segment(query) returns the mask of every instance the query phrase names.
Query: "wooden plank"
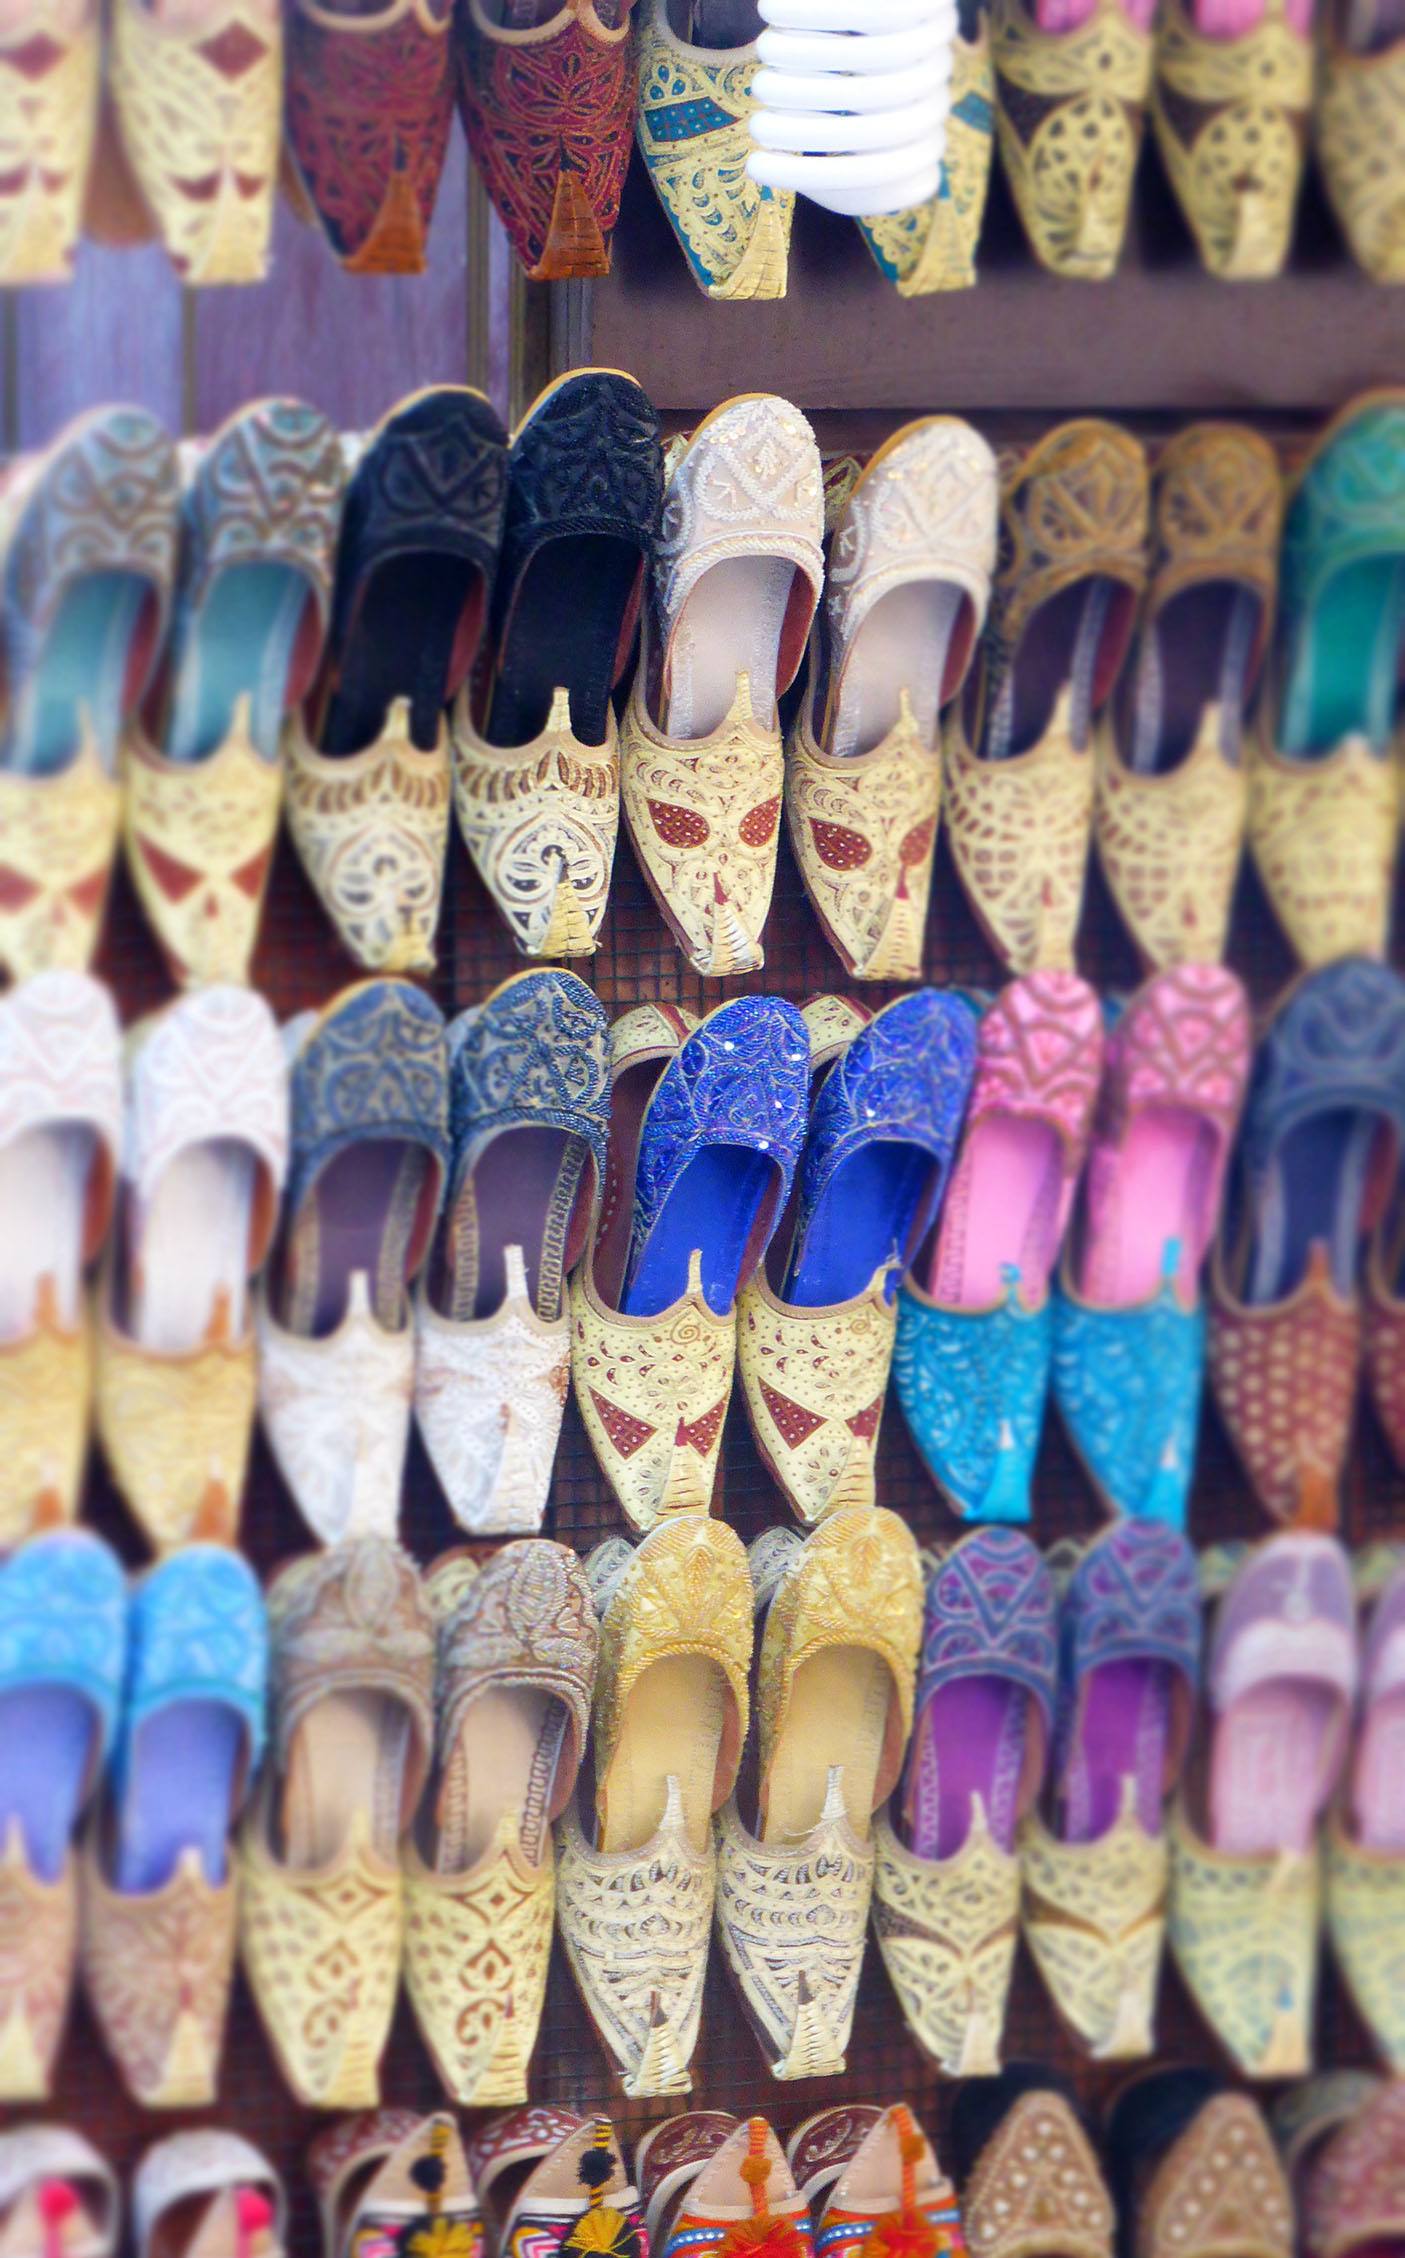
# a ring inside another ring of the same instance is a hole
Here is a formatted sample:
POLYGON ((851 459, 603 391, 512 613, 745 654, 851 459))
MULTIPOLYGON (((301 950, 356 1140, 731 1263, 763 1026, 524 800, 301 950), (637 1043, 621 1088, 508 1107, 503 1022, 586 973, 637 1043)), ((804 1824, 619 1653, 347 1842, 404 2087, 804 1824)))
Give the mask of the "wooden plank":
POLYGON ((127 401, 147 407, 176 431, 181 429, 184 393, 182 292, 167 257, 158 245, 116 250, 83 243, 76 257, 74 281, 67 285, 12 293, 8 310, 10 383, 5 438, 10 447, 27 448, 42 444, 74 416, 100 403, 127 401))

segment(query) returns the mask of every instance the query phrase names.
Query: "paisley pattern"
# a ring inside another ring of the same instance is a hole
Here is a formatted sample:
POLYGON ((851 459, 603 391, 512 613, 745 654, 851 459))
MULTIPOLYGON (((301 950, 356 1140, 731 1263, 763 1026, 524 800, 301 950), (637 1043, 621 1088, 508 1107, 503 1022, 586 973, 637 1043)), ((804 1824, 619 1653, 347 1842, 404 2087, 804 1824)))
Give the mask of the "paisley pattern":
POLYGON ((1206 1350, 1205 1306, 1183 1308, 1169 1279, 1152 1299, 1128 1310, 1101 1309, 1077 1298, 1066 1273, 1054 1297, 1052 1389, 1071 1441, 1110 1511, 1183 1526, 1194 1465, 1206 1350))
POLYGON ((669 21, 666 0, 645 0, 640 27, 640 86, 637 140, 651 179, 696 282, 709 298, 734 302, 780 299, 786 294, 789 247, 795 202, 794 194, 759 187, 747 176, 754 80, 760 65, 754 46, 708 51, 677 36, 669 21))
POLYGON ((287 136, 296 169, 334 253, 351 273, 421 273, 452 119, 453 97, 449 9, 438 10, 431 0, 396 0, 372 14, 359 16, 314 0, 296 0, 287 15, 287 136))
POLYGON ((908 1280, 900 1290, 893 1370, 899 1401, 913 1440, 935 1483, 964 1519, 1023 1523, 1030 1518, 1030 1486, 1040 1441, 1053 1348, 1053 1314, 1047 1297, 1036 1310, 1025 1307, 1018 1272, 1010 1272, 1003 1300, 991 1310, 966 1311, 939 1305, 908 1280))

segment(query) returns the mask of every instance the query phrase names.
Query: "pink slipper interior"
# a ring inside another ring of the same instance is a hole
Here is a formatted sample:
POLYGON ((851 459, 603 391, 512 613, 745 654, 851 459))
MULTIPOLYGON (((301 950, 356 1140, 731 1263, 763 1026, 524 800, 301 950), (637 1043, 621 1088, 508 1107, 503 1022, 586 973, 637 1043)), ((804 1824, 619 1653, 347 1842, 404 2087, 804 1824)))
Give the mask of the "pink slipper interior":
POLYGON ((1009 1267, 1019 1268, 1025 1305, 1037 1308, 1043 1301, 1061 1233, 1064 1180, 1062 1155, 1055 1132, 1045 1123, 993 1113, 978 1122, 969 1137, 947 1195, 926 1290, 947 1306, 971 1309, 987 1308, 1003 1297, 1009 1267))
POLYGON ((1328 1745, 1340 1715, 1340 1697, 1330 1688, 1315 1680, 1279 1677, 1268 1679, 1237 1697, 1219 1717, 1213 1739, 1209 1788, 1210 1833, 1214 1847, 1233 1855, 1248 1856, 1307 1850, 1311 1842, 1322 1797, 1328 1745))
POLYGON ((1134 1120, 1118 1148, 1096 1147, 1090 1160, 1087 1221, 1079 1287, 1085 1299, 1101 1308, 1129 1308, 1153 1299, 1172 1264, 1175 1283, 1184 1301, 1192 1299, 1210 1228, 1210 1197, 1217 1155, 1217 1139, 1207 1122, 1170 1106, 1147 1109, 1134 1120))
POLYGON ((1060 1837, 1067 1843, 1097 1841, 1113 1827, 1121 1812, 1125 1779, 1135 1780, 1136 1811, 1148 1834, 1160 1833, 1172 1715, 1173 1670, 1170 1665, 1144 1657, 1099 1664, 1084 1682, 1080 1717, 1059 1789, 1060 1837))
POLYGON ((1366 1708, 1357 1747, 1353 1791, 1353 1815, 1359 1841, 1366 1849, 1395 1853, 1405 1852, 1405 1688, 1370 1700, 1366 1708))
POLYGON ((966 1842, 973 1814, 972 1796, 982 1797, 992 1837, 1006 1851, 1013 1850, 1029 1736, 1029 1698, 1022 1688, 994 1674, 959 1679, 934 1691, 921 1708, 909 1768, 906 1808, 909 1846, 917 1856, 933 1860, 953 1857, 966 1842))

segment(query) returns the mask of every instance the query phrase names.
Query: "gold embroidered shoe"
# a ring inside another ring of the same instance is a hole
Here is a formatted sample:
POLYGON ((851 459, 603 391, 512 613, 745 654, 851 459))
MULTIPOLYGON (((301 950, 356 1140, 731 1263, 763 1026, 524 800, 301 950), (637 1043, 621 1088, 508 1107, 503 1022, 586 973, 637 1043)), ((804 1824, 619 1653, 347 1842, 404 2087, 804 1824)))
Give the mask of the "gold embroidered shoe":
POLYGON ((852 2026, 874 1873, 873 1815, 896 1783, 910 1726, 922 1611, 921 1575, 915 1542, 904 1524, 884 1508, 853 1507, 831 1515, 806 1541, 777 1530, 757 1540, 750 1555, 757 1607, 767 1606, 758 1680, 759 1778, 756 1832, 745 1822, 735 1796, 718 1818, 717 1933, 743 2005, 774 2077, 785 2081, 841 2073, 852 2026))
POLYGON ((1140 444, 1114 425, 1085 419, 1056 428, 1009 468, 1002 486, 1002 561, 994 592, 991 629, 966 698, 953 706, 946 729, 946 776, 949 835, 959 877, 981 929, 1007 968, 1014 973, 1072 965, 1082 901, 1094 793, 1093 722, 1120 674, 1146 572, 1148 485, 1146 460, 1140 444))
POLYGON ((1329 200, 1350 252, 1364 272, 1382 284, 1405 282, 1405 39, 1385 11, 1355 9, 1336 0, 1321 12, 1315 121, 1316 153, 1329 200))
POLYGON ((1245 823, 1247 793, 1245 727, 1272 627, 1282 506, 1277 457, 1267 441, 1243 425, 1201 424, 1178 433, 1161 451, 1153 473, 1151 575, 1138 640, 1122 684, 1097 724, 1094 830, 1105 878, 1146 969, 1153 972, 1179 963, 1218 963, 1223 955, 1245 823))
POLYGON ((715 978, 763 966, 762 932, 772 899, 784 770, 778 704, 797 674, 824 579, 821 459, 809 424, 786 401, 755 394, 727 404, 707 418, 676 462, 666 493, 641 659, 622 732, 622 806, 636 858, 674 938, 695 970, 715 978))
POLYGON ((965 2165, 962 2208, 966 2243, 972 2258, 1113 2258, 1115 2213, 1094 2151, 1070 2101, 1034 2068, 1010 2069, 997 2083, 968 2082, 957 2095, 951 2128, 959 2167, 965 2165))
POLYGON ((1123 2088, 1110 2111, 1105 2140, 1120 2198, 1134 2217, 1133 2258, 1294 2258, 1295 2226, 1292 2194, 1271 2133, 1258 2104, 1246 2094, 1224 2091, 1218 2073, 1195 2065, 1148 2072, 1123 2088))
POLYGON ((457 2105, 477 2108, 526 2100, 529 2065, 543 2004, 555 1906, 555 1869, 550 1827, 571 1796, 585 1746, 598 1645, 595 1610, 584 1572, 569 1549, 540 1539, 504 1546, 480 1570, 464 1555, 451 1554, 429 1574, 425 1593, 437 1629, 437 1762, 419 1827, 404 1849, 406 1984, 419 2027, 447 2092, 457 2105))
POLYGON ((595 953, 607 900, 619 820, 619 750, 613 709, 607 715, 604 738, 598 745, 583 744, 574 731, 569 693, 561 688, 554 694, 544 730, 524 747, 506 748, 491 746, 475 729, 465 691, 453 713, 453 799, 460 832, 480 877, 501 912, 521 953, 532 958, 578 957, 595 953))
POLYGON ((307 2151, 307 2175, 321 2215, 323 2258, 347 2258, 374 2247, 389 2247, 423 2258, 484 2258, 485 2238, 479 2202, 458 2129, 448 2112, 419 2118, 413 2110, 385 2108, 346 2119, 319 2135, 307 2151))
POLYGON ((100 12, 92 0, 33 0, 8 15, 0 39, 0 248, 0 288, 69 280, 95 144, 100 100, 101 52, 100 12))
POLYGON ((1067 30, 1044 30, 1032 0, 995 0, 992 16, 997 131, 1002 162, 1029 244, 1039 262, 1052 273, 1097 281, 1112 276, 1121 253, 1152 73, 1153 47, 1151 32, 1116 0, 1100 0, 1067 30))
POLYGON ((1405 1572, 1397 1566, 1373 1605, 1363 1645, 1361 1709, 1343 1795, 1333 1811, 1326 1834, 1327 1925, 1338 1963, 1355 2006, 1383 2061, 1398 2076, 1405 2068, 1405 2008, 1401 1988, 1405 1973, 1405 1806, 1398 1766, 1391 1757, 1405 1682, 1405 1572))
POLYGON ((354 756, 327 757, 315 750, 298 715, 291 719, 285 740, 287 817, 290 831, 310 880, 356 964, 392 972, 432 970, 450 816, 450 769, 447 727, 441 720, 431 746, 421 749, 411 734, 411 701, 400 697, 391 704, 376 740, 354 756))
POLYGON ((857 221, 880 272, 907 298, 971 287, 977 282, 975 255, 983 221, 994 149, 995 83, 990 31, 982 10, 976 35, 968 39, 958 31, 950 42, 951 70, 940 191, 928 203, 857 221))
POLYGON ((618 1538, 593 1556, 588 1570, 603 1608, 593 1736, 596 1793, 592 1838, 573 1803, 557 1834, 561 1939, 584 2003, 631 2098, 687 2092, 700 2017, 716 1876, 711 1816, 732 1790, 746 1730, 752 1630, 747 1558, 735 1533, 719 1522, 690 1515, 671 1518, 633 1551, 618 1538))
POLYGON ((880 449, 836 506, 830 545, 826 602, 811 643, 808 677, 786 756, 786 816, 795 859, 823 930, 853 977, 912 981, 920 975, 934 849, 941 804, 940 712, 961 688, 986 612, 995 552, 996 471, 987 443, 959 419, 936 417, 905 427, 880 449))
POLYGON ((1210 273, 1231 280, 1272 278, 1281 272, 1290 248, 1313 98, 1314 56, 1311 35, 1290 13, 1285 0, 1265 0, 1248 28, 1227 37, 1200 29, 1193 0, 1169 0, 1158 15, 1151 113, 1159 151, 1204 265, 1210 273))

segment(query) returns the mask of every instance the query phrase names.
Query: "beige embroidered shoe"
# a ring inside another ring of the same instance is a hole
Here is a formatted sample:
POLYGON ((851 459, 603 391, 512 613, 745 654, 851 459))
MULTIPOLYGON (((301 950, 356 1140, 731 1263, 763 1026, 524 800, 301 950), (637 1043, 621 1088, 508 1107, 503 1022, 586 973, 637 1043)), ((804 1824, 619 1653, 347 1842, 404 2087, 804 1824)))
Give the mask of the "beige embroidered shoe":
POLYGON ((352 2258, 353 2253, 385 2245, 417 2252, 420 2258, 483 2258, 485 2237, 477 2193, 457 2126, 448 2112, 420 2117, 411 2109, 384 2108, 346 2119, 320 2134, 308 2149, 307 2172, 321 2215, 323 2258, 352 2258))
POLYGON ((0 2258, 102 2258, 115 2258, 121 2217, 121 2198, 115 2173, 83 2136, 65 2125, 24 2123, 0 2135, 0 2258))
POLYGON ((745 1822, 735 1796, 718 1818, 717 1929, 729 1969, 774 2078, 788 2080, 842 2073, 861 1969, 874 1870, 872 1816, 896 1784, 910 1727, 922 1608, 921 1574, 915 1542, 896 1514, 857 1506, 831 1515, 807 1540, 774 1530, 752 1546, 751 1563, 756 1605, 767 1609, 758 1680, 759 1782, 756 1832, 745 1822))
POLYGON ((0 35, 0 286, 8 288, 70 279, 97 135, 101 81, 101 11, 92 0, 71 0, 59 7, 50 0, 32 0, 7 12, 0 35))
POLYGON ((1218 2071, 1187 2065, 1150 2071, 1124 2087, 1111 2108, 1106 2129, 1106 2150, 1115 2165, 1124 2200, 1134 2206, 1133 2258, 1264 2258, 1293 2258, 1295 2247, 1294 2205, 1285 2170, 1262 2110, 1249 2095, 1224 2090, 1218 2071))
POLYGON ((1152 33, 1116 0, 1101 0, 1073 27, 1046 32, 1028 0, 996 0, 992 13, 997 135, 1002 164, 1029 243, 1040 264, 1054 274, 1088 280, 1108 279, 1115 271, 1124 239, 1153 66, 1152 33))
POLYGON ((620 766, 617 725, 611 708, 600 744, 584 745, 574 732, 568 691, 556 691, 544 729, 522 748, 501 748, 489 744, 476 728, 466 694, 461 696, 453 715, 453 801, 460 832, 478 873, 502 913, 520 953, 533 958, 579 957, 595 953, 607 900, 619 822, 620 766))
POLYGON ((240 2135, 214 2126, 180 2132, 154 2144, 143 2153, 132 2180, 132 2223, 137 2258, 241 2258, 283 2258, 287 2240, 287 2204, 282 2182, 264 2155, 240 2135))
POLYGON ((451 1554, 430 1573, 424 1589, 437 1631, 436 1765, 417 1830, 404 1847, 406 1985, 422 2035, 447 2092, 457 2105, 477 2108, 523 2102, 544 1997, 555 1907, 555 1867, 550 1828, 572 1795, 586 1742, 599 1636, 590 1588, 573 1552, 541 1539, 507 1545, 478 1570, 466 1555, 451 1554))
POLYGON ((986 615, 996 538, 996 467, 988 444, 959 419, 936 417, 908 426, 880 448, 837 508, 830 545, 826 603, 811 643, 808 676, 786 759, 786 814, 794 856, 822 928, 853 978, 911 980, 919 977, 942 790, 939 716, 961 688, 986 615))
POLYGON ((1069 2100, 1034 2070, 1011 2070, 996 2084, 969 2082, 959 2092, 952 2127, 957 2153, 975 2152, 964 2183, 962 2207, 966 2243, 972 2258, 1113 2258, 1115 2212, 1094 2150, 1069 2100))
POLYGON ((759 969, 764 963, 762 936, 774 880, 784 780, 778 701, 796 678, 823 583, 823 496, 819 450, 805 417, 780 398, 753 394, 728 403, 704 421, 675 464, 666 493, 641 659, 621 739, 621 802, 636 858, 675 940, 695 970, 714 978, 759 969))
POLYGON ((1295 20, 1282 0, 1269 0, 1248 27, 1220 37, 1199 29, 1192 0, 1169 0, 1156 25, 1156 70, 1152 93, 1152 117, 1158 148, 1206 271, 1229 280, 1266 279, 1280 274, 1290 250, 1313 101, 1314 55, 1310 15, 1295 20))
POLYGON ((590 1836, 576 1803, 564 1815, 558 1831, 559 1920, 563 1944, 584 2003, 630 2097, 689 2092, 691 2060, 700 2021, 716 1875, 711 1816, 732 1790, 747 1728, 752 1594, 743 1547, 731 1529, 702 1516, 672 1516, 633 1551, 619 1539, 594 1554, 589 1567, 602 1617, 594 1718, 595 1812, 590 1836))
POLYGON ((352 756, 326 756, 314 748, 299 714, 291 716, 285 738, 287 822, 305 869, 354 961, 363 967, 395 973, 432 971, 450 816, 450 774, 447 726, 442 723, 433 745, 423 750, 412 738, 410 700, 396 699, 375 742, 352 756))
POLYGON ((1405 281, 1405 42, 1386 10, 1354 8, 1345 0, 1335 0, 1322 11, 1314 121, 1317 155, 1325 188, 1346 244, 1359 266, 1377 282, 1389 285, 1405 281))

